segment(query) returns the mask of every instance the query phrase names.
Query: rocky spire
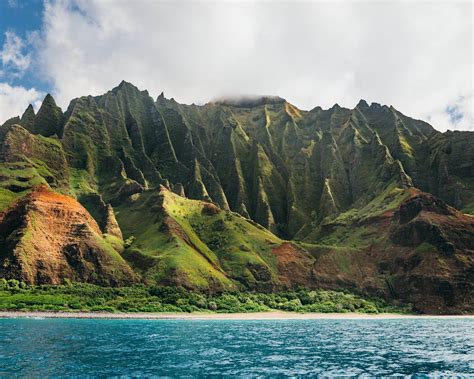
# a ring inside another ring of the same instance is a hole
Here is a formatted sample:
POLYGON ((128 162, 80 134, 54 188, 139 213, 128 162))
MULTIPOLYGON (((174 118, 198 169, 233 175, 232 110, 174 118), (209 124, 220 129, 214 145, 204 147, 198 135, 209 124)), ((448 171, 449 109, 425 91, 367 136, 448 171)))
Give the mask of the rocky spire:
POLYGON ((47 94, 39 110, 35 120, 33 131, 36 134, 40 134, 47 137, 54 135, 60 135, 62 127, 63 114, 61 108, 57 106, 55 101, 51 95, 47 94))
POLYGON ((30 131, 32 131, 34 126, 36 116, 32 105, 30 103, 29 105, 23 114, 21 118, 20 123, 24 128, 30 131))

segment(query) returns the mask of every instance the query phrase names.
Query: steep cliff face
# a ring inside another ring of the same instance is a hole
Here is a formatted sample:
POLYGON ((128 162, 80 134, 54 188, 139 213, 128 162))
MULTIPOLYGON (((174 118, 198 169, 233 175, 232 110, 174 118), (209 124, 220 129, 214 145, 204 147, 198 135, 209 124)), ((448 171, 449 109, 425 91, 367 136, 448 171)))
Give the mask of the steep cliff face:
POLYGON ((45 186, 39 186, 31 193, 18 201, 0 215, 0 276, 18 279, 31 284, 59 284, 66 280, 83 281, 105 285, 119 285, 130 284, 136 281, 136 276, 128 265, 103 235, 96 222, 76 200, 53 192, 45 186))
MULTIPOLYGON (((73 197, 87 209, 85 224, 95 223, 94 235, 124 256, 144 281, 211 291, 239 288, 267 290, 290 286, 345 288, 385 296, 395 301, 414 302, 421 310, 436 312, 469 310, 469 293, 472 289, 472 218, 462 213, 474 213, 474 132, 438 132, 425 122, 407 117, 393 107, 360 101, 352 110, 335 105, 327 111, 317 107, 309 111, 301 110, 279 97, 218 101, 201 106, 180 104, 162 94, 155 100, 128 82, 123 83, 101 96, 86 96, 74 99, 64 114, 49 95, 36 115, 30 106, 21 117, 15 117, 0 126, 0 211, 29 194, 37 185, 46 184, 56 192, 73 197)), ((95 280, 92 276, 84 274, 76 280, 95 280)), ((76 239, 91 241, 90 233, 76 239)), ((7 224, 12 224, 16 213, 12 213, 7 224)))
POLYGON ((162 184, 172 188, 180 188, 181 193, 190 198, 216 202, 220 207, 245 214, 284 238, 304 238, 315 221, 319 223, 326 217, 341 214, 350 209, 359 209, 393 184, 401 188, 416 187, 435 194, 452 206, 470 213, 473 204, 474 182, 473 183, 474 137, 472 133, 439 133, 425 122, 409 118, 392 107, 362 101, 352 110, 337 105, 327 110, 317 107, 310 111, 302 111, 280 98, 259 98, 242 101, 223 101, 200 106, 180 104, 161 95, 156 101, 129 83, 123 81, 119 86, 101 96, 73 99, 64 116, 48 95, 37 115, 29 108, 20 120, 9 120, 2 128, 17 122, 35 136, 58 136, 70 168, 71 186, 74 194, 99 193, 106 203, 117 204, 131 195, 162 184))
POLYGON ((474 311, 474 217, 465 215, 429 194, 419 193, 403 202, 394 218, 395 224, 391 232, 390 238, 394 243, 394 248, 401 246, 413 249, 408 253, 398 254, 397 258, 391 261, 387 259, 386 264, 393 267, 392 285, 395 291, 395 295, 403 299, 409 299, 417 308, 429 313, 441 313, 451 308, 470 312, 474 311))
POLYGON ((320 243, 316 245, 306 245, 316 258, 315 266, 315 277, 318 285, 327 288, 351 288, 405 303, 411 303, 419 311, 429 313, 453 313, 474 312, 474 217, 462 213, 449 206, 441 200, 415 189, 411 189, 398 195, 400 199, 376 211, 371 211, 370 216, 359 214, 345 215, 323 225, 312 238, 320 243))

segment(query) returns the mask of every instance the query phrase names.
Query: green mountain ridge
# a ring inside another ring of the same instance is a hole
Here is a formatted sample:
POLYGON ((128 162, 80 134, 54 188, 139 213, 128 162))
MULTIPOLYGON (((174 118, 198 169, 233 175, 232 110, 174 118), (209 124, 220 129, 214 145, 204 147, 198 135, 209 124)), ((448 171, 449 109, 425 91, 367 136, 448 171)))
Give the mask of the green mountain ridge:
POLYGON ((353 110, 336 105, 327 110, 317 107, 309 111, 300 110, 282 98, 270 97, 219 100, 201 106, 180 104, 161 95, 156 100, 125 81, 102 96, 74 98, 64 114, 49 94, 36 115, 30 106, 22 116, 7 120, 0 128, 0 208, 5 209, 41 184, 49 186, 51 190, 77 199, 90 213, 107 237, 106 220, 116 218, 114 247, 143 281, 180 286, 201 291, 221 291, 239 289, 270 291, 296 286, 331 289, 345 288, 403 302, 418 302, 421 310, 433 312, 472 311, 474 231, 474 207, 474 132, 439 132, 425 122, 407 117, 394 108, 361 100, 353 110), (399 219, 400 210, 418 203, 418 213, 408 221, 399 219), (425 292, 427 300, 418 297, 425 292))

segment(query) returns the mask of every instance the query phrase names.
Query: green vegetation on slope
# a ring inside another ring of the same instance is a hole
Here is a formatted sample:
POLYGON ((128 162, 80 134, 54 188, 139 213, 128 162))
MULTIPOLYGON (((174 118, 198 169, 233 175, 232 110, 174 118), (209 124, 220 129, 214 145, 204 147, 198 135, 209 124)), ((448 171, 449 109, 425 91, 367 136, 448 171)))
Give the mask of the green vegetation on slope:
POLYGON ((328 217, 306 237, 305 242, 316 242, 319 244, 337 247, 342 246, 360 249, 376 243, 381 243, 386 236, 381 229, 381 225, 373 221, 378 218, 391 217, 401 204, 410 194, 410 190, 405 190, 392 183, 369 203, 359 209, 353 208, 332 218, 328 217))
POLYGON ((159 191, 146 191, 116 208, 117 218, 128 241, 124 255, 129 262, 151 282, 165 283, 170 280, 187 288, 216 289, 235 289, 241 284, 248 288, 272 288, 278 281, 277 262, 270 250, 284 242, 261 226, 229 211, 223 211, 211 204, 183 198, 163 188, 159 191))
POLYGON ((0 212, 10 205, 17 199, 27 194, 35 186, 46 183, 45 179, 39 174, 37 170, 28 163, 20 162, 14 163, 0 163, 0 212))
MULTIPOLYGON (((152 282, 174 281, 174 284, 179 284, 189 288, 200 288, 204 290, 213 287, 224 289, 233 287, 232 282, 218 269, 215 255, 196 237, 192 230, 184 231, 175 219, 183 219, 185 210, 181 210, 176 207, 170 206, 169 212, 165 213, 162 207, 163 198, 158 191, 149 191, 138 196, 134 199, 116 208, 117 219, 122 228, 126 243, 124 256, 140 274, 152 282)), ((194 202, 182 199, 188 203, 192 210, 195 205, 194 202)))
MULTIPOLYGON (((326 110, 317 107, 309 111, 299 110, 281 98, 263 98, 245 102, 223 101, 200 106, 179 104, 162 96, 155 101, 130 83, 124 82, 102 96, 86 96, 73 100, 64 114, 49 95, 36 116, 31 105, 22 117, 8 120, 0 129, 0 211, 38 185, 47 183, 54 191, 74 196, 97 222, 108 244, 121 254, 148 285, 173 285, 206 292, 233 290, 275 291, 300 285, 310 288, 352 288, 395 297, 392 275, 401 269, 400 277, 419 278, 419 256, 411 257, 418 243, 429 234, 432 241, 438 239, 456 256, 462 256, 462 264, 453 265, 440 288, 457 293, 470 286, 466 273, 472 265, 469 222, 459 217, 446 221, 440 214, 418 220, 423 224, 404 227, 396 243, 390 235, 397 226, 397 207, 419 189, 432 193, 463 212, 474 213, 474 132, 437 132, 428 124, 405 116, 392 107, 362 101, 352 110, 336 105, 326 110), (112 224, 115 236, 109 235, 106 223, 109 210, 117 212, 118 225, 112 224), (448 236, 440 232, 439 217, 453 233, 448 236), (182 196, 159 192, 160 184, 182 196), (283 239, 305 241, 298 245, 283 239)), ((429 281, 399 287, 413 293, 424 293, 436 271, 426 270, 429 281)), ((440 297, 437 310, 452 304, 440 297)))
POLYGON ((60 192, 68 192, 68 172, 69 168, 66 159, 65 153, 62 147, 61 141, 56 138, 32 134, 18 124, 1 128, 4 135, 0 137, 4 139, 0 147, 0 154, 3 158, 0 162, 0 211, 7 207, 15 200, 25 195, 36 186, 46 183, 60 192))

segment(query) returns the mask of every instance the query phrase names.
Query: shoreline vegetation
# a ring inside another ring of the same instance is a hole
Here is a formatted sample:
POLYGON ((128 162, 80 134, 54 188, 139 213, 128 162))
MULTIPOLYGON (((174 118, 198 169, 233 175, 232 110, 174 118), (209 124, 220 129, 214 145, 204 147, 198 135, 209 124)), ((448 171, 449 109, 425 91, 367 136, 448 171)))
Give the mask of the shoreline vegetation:
POLYGON ((414 314, 413 308, 409 305, 393 305, 380 298, 366 297, 345 291, 333 291, 300 289, 263 293, 239 292, 230 292, 210 294, 189 291, 179 287, 171 287, 138 285, 130 287, 104 287, 83 283, 70 283, 59 285, 28 285, 17 280, 0 279, 0 312, 77 312, 94 315, 103 312, 107 314, 141 314, 146 313, 177 314, 235 314, 279 312, 301 314, 327 314, 331 313, 350 314, 414 314))
POLYGON ((106 320, 113 319, 159 320, 327 320, 376 320, 385 319, 389 320, 400 319, 418 319, 422 318, 439 319, 474 319, 474 315, 439 315, 417 314, 383 313, 378 314, 358 313, 302 313, 278 311, 242 313, 217 313, 213 312, 171 313, 150 313, 137 312, 139 313, 123 312, 113 313, 109 312, 45 311, 41 312, 37 311, 0 311, 0 319, 21 318, 32 319, 55 318, 82 319, 102 319, 106 320))

